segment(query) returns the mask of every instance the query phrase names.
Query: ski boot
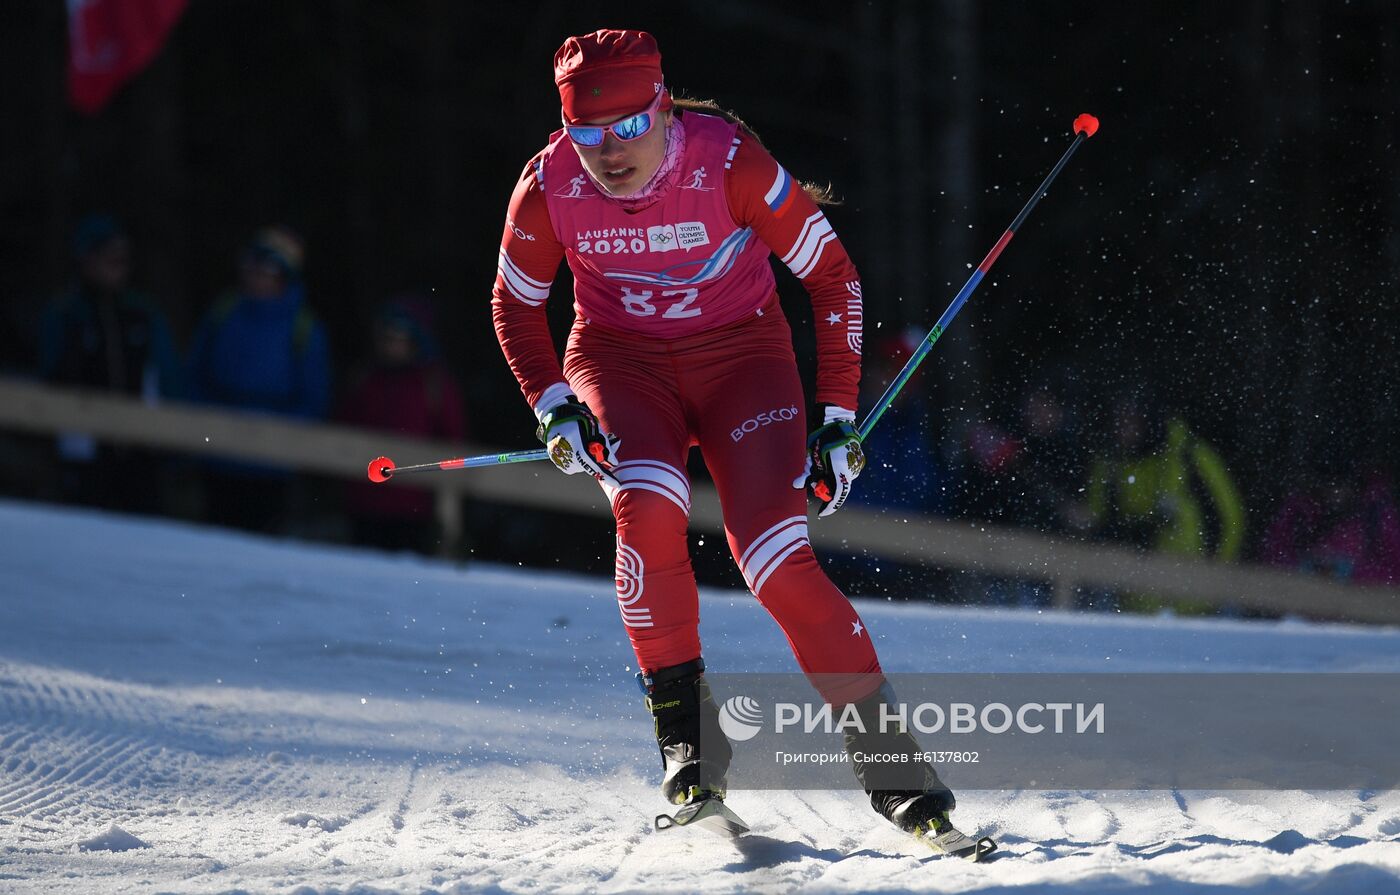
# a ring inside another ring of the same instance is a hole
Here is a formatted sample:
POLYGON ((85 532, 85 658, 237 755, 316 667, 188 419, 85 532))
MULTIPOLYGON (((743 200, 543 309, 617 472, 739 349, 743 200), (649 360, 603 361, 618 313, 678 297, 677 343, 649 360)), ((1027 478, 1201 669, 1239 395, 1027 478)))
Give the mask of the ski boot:
POLYGON ((956 806, 955 796, 938 777, 931 763, 922 760, 922 749, 903 725, 890 725, 894 729, 881 730, 881 706, 895 701, 887 683, 875 694, 854 705, 865 729, 865 733, 845 731, 844 742, 856 775, 876 812, 937 852, 979 861, 996 849, 996 843, 986 836, 975 840, 958 831, 947 816, 956 806), (859 755, 907 755, 907 760, 876 763, 865 761, 859 755))
POLYGON ((747 832, 747 826, 723 804, 726 773, 733 750, 719 725, 718 709, 703 677, 704 665, 701 658, 690 662, 637 675, 654 720, 654 730, 662 760, 663 773, 662 792, 669 803, 682 807, 673 815, 659 815, 656 819, 656 829, 695 825, 731 835, 747 832), (702 736, 705 747, 702 755, 702 736))

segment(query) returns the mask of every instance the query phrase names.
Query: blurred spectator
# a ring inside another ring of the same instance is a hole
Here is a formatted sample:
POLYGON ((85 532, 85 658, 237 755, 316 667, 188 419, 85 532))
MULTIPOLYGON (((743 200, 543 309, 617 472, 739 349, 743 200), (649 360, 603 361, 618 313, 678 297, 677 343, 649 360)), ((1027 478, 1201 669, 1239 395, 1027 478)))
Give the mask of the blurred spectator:
MULTIPOLYGON (((1119 397, 1113 405, 1109 450, 1092 461, 1088 487, 1089 523, 1096 534, 1164 553, 1209 557, 1223 561, 1238 560, 1243 546, 1245 516, 1240 495, 1219 454, 1210 444, 1192 433, 1184 420, 1176 416, 1163 423, 1150 396, 1142 389, 1119 397)), ((1147 594, 1123 598, 1124 608, 1146 611, 1162 608, 1163 600, 1147 594)), ((1176 611, 1199 614, 1211 611, 1209 605, 1176 603, 1176 611)))
MULTIPOLYGON (((329 408, 331 376, 328 343, 324 328, 307 305, 302 280, 303 248, 300 239, 288 229, 276 225, 259 231, 243 252, 238 267, 239 287, 217 300, 201 321, 192 344, 190 363, 192 394, 196 400, 228 407, 313 420, 325 417, 329 408)), ((222 461, 210 464, 205 478, 209 517, 217 523, 259 531, 279 530, 289 507, 288 472, 274 468, 222 461)))
MULTIPOLYGON (((465 438, 462 394, 457 381, 440 361, 435 338, 433 308, 420 296, 401 296, 386 303, 375 316, 373 356, 369 364, 356 375, 336 415, 347 424, 410 436, 457 442, 465 438)), ((389 549, 433 553, 440 540, 432 493, 418 488, 376 485, 364 481, 347 484, 345 503, 355 542, 389 549)))
POLYGON ((1266 532, 1261 552, 1264 562, 1326 575, 1335 579, 1373 585, 1400 584, 1400 514, 1391 477, 1378 469, 1372 471, 1358 489, 1355 478, 1337 475, 1319 485, 1300 488, 1284 500, 1266 532))
MULTIPOLYGON (((120 223, 108 214, 92 214, 81 220, 73 235, 73 256, 78 270, 74 284, 45 307, 40 322, 38 356, 40 378, 52 383, 124 394, 154 403, 160 398, 180 395, 179 363, 166 317, 151 299, 131 289, 132 245, 120 223)), ((61 435, 57 444, 61 465, 59 484, 61 499, 117 509, 150 512, 159 507, 160 458, 148 452, 98 443, 90 435, 74 432, 61 435)))
MULTIPOLYGON (((927 368, 916 373, 904 386, 894 404, 864 442, 869 463, 848 505, 877 510, 904 510, 917 515, 947 516, 952 512, 958 479, 947 458, 946 414, 932 402, 927 390, 927 368)), ((892 556, 875 557, 863 551, 858 555, 835 551, 824 559, 824 565, 851 593, 907 600, 916 596, 948 593, 948 571, 892 556)), ((922 341, 925 334, 912 329, 877 340, 865 354, 867 367, 861 383, 860 407, 871 409, 922 341)))
POLYGON ((1008 430, 982 420, 967 426, 964 435, 966 494, 964 511, 978 518, 1052 534, 1084 528, 1089 524, 1080 498, 1086 469, 1086 449, 1079 421, 1076 378, 1069 369, 1053 368, 1033 379, 1019 400, 1014 423, 1008 430))
MULTIPOLYGON (((919 513, 946 516, 952 512, 957 476, 944 452, 945 416, 931 404, 921 370, 903 387, 894 406, 881 419, 864 443, 870 464, 861 477, 861 487, 852 492, 851 505, 910 509, 919 513)), ((866 354, 868 368, 862 383, 866 391, 860 397, 860 406, 872 409, 887 386, 895 379, 923 338, 924 333, 911 330, 879 341, 874 352, 866 354)))
MULTIPOLYGON (((1077 381, 1071 369, 1053 367, 1034 378, 1019 399, 1014 422, 1007 430, 982 419, 965 426, 962 442, 965 476, 963 511, 976 518, 1053 535, 1082 530, 1090 525, 1081 495, 1085 473, 1085 444, 1078 420, 1077 381)), ((993 603, 1042 606, 1051 604, 1054 590, 1048 581, 977 578, 974 585, 983 589, 982 599, 993 603)))

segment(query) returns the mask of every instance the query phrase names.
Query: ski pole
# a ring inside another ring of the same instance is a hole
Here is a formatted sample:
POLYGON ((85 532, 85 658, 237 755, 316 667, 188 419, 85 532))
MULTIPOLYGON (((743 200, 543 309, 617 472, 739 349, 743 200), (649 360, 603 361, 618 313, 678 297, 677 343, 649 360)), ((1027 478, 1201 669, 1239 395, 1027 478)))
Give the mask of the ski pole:
POLYGON ((446 470, 499 465, 548 459, 547 449, 536 449, 463 458, 451 459, 428 463, 399 467, 388 457, 380 456, 371 461, 368 468, 368 476, 371 481, 381 483, 396 475, 408 473, 435 470, 446 470))
MULTIPOLYGON (((1086 112, 1075 119, 1073 126, 1076 137, 1051 171, 959 292, 903 368, 859 426, 860 437, 866 438, 974 291, 1081 143, 1096 133, 1099 125, 1098 119, 1086 112)), ((454 459, 397 468, 389 457, 379 457, 369 463, 368 476, 372 481, 382 483, 394 475, 413 472, 481 467, 547 459, 549 453, 542 449, 454 459)))
POLYGON ((1073 123, 1075 138, 1054 167, 968 280, 933 327, 927 334, 900 372, 861 423, 858 430, 862 439, 867 438, 876 424, 929 353, 934 345, 980 283, 1020 227, 1081 143, 1096 133, 1099 125, 1097 118, 1086 113, 1078 116, 1073 123))

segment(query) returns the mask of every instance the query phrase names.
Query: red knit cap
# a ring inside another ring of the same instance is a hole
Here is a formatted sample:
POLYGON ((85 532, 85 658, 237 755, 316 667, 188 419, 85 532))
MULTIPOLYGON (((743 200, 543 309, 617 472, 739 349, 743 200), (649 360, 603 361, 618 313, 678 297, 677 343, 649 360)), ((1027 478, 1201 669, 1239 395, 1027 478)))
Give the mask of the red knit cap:
POLYGON ((661 66, 661 56, 655 40, 649 33, 635 30, 602 29, 590 34, 568 38, 556 53, 554 62, 555 80, 559 90, 564 117, 569 124, 617 119, 644 109, 650 104, 664 83, 661 66))

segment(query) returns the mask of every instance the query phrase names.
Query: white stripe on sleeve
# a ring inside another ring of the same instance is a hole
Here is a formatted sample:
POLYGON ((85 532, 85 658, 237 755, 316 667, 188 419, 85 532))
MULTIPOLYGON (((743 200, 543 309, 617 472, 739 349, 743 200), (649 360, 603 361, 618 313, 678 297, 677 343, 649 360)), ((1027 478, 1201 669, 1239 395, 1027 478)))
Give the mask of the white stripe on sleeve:
POLYGON ((817 212, 804 225, 804 229, 793 249, 782 260, 800 280, 810 274, 820 259, 825 246, 835 239, 834 230, 821 212, 817 212))
POLYGON ((537 307, 547 300, 551 283, 540 281, 527 276, 511 259, 503 247, 499 252, 498 270, 510 293, 525 304, 537 307))

